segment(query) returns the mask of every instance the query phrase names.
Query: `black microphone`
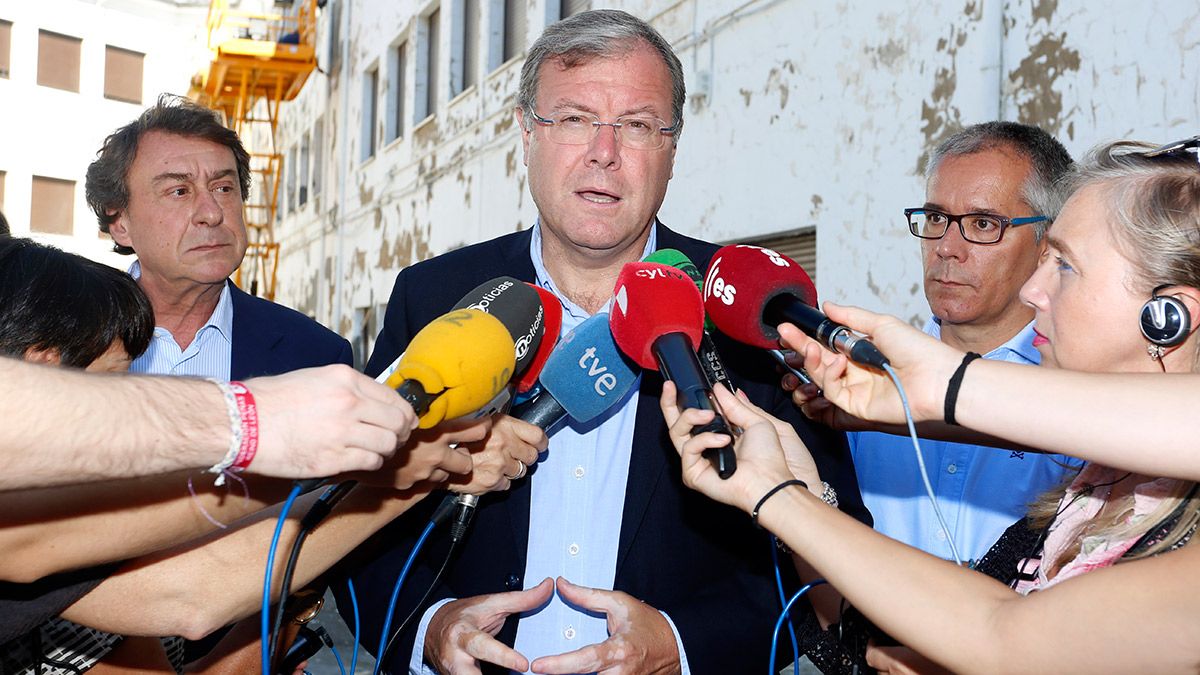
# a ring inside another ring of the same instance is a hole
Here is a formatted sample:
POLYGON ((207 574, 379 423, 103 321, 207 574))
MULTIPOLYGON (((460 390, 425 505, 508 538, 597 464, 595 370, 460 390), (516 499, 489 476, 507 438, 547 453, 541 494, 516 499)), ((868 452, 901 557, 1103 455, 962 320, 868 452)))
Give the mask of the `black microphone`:
POLYGON ((779 295, 769 301, 764 309, 763 317, 765 321, 776 325, 786 322, 795 324, 802 332, 825 345, 830 350, 844 355, 856 362, 873 366, 882 370, 884 365, 889 363, 888 359, 867 339, 854 333, 851 329, 830 319, 822 312, 804 303, 794 296, 779 295))

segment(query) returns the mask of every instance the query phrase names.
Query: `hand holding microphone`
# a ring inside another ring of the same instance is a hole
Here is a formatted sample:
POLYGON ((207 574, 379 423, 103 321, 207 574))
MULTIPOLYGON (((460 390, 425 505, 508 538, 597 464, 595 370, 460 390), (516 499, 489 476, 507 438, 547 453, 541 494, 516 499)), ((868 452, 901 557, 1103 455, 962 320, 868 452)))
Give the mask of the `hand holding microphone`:
MULTIPOLYGON (((610 324, 614 339, 623 352, 644 368, 660 370, 664 378, 673 381, 678 391, 678 402, 681 407, 717 411, 710 385, 697 356, 696 349, 700 342, 703 326, 704 310, 699 293, 688 277, 677 269, 660 264, 640 262, 626 264, 618 276, 610 324)), ((707 449, 706 454, 722 478, 729 478, 736 469, 736 457, 731 443, 721 447, 707 449)), ((718 412, 712 420, 696 430, 697 434, 709 431, 733 437, 732 431, 718 412)))

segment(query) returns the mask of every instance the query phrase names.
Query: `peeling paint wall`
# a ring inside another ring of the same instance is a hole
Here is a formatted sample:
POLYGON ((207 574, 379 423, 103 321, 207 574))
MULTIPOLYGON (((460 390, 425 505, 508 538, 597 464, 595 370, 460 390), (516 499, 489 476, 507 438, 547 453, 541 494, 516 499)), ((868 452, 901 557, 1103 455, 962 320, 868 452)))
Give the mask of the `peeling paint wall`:
MULTIPOLYGON (((1039 124, 1056 134, 1077 156, 1099 141, 1129 136, 1163 141, 1198 133, 1200 106, 1200 5, 1162 0, 1104 7, 1072 0, 967 0, 905 4, 775 1, 628 0, 609 4, 648 18, 674 44, 684 66, 689 95, 674 177, 660 217, 673 228, 715 241, 741 239, 805 227, 817 228, 820 296, 887 310, 917 323, 929 314, 922 294, 919 249, 903 223, 901 210, 923 202, 923 172, 930 148, 963 125, 1000 118, 1039 124)), ((537 214, 526 189, 520 142, 510 114, 521 60, 481 70, 481 83, 451 99, 443 70, 437 112, 365 162, 360 162, 363 71, 377 65, 386 84, 390 48, 404 40, 416 45, 420 19, 437 6, 435 2, 336 0, 329 5, 349 10, 341 31, 350 42, 345 72, 315 75, 298 101, 284 107, 282 148, 288 148, 323 115, 326 141, 323 194, 282 222, 279 296, 339 330, 350 331, 357 313, 379 311, 399 269, 411 262, 531 225, 537 214)), ((538 35, 558 3, 529 0, 529 41, 538 35)), ((451 11, 442 11, 442 62, 454 38, 451 11)), ((406 110, 413 111, 417 56, 410 51, 406 110)), ((388 93, 380 94, 380 135, 388 93)), ((328 17, 322 17, 322 40, 328 39, 328 17)))

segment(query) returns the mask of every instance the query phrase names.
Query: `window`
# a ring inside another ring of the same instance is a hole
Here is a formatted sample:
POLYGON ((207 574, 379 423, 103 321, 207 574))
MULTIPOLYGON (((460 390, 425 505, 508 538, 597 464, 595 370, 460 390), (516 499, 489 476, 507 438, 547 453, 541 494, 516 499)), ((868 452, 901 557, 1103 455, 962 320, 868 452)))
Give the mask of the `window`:
POLYGON ((462 0, 458 6, 462 13, 462 23, 461 42, 457 51, 459 63, 457 73, 460 73, 459 84, 451 91, 452 97, 476 85, 479 79, 479 68, 478 59, 480 42, 479 27, 479 0, 462 0))
POLYGON ((378 70, 376 66, 365 73, 363 78, 362 127, 361 131, 362 141, 361 161, 365 161, 375 155, 377 136, 376 132, 377 116, 378 70))
POLYGON ((562 19, 582 12, 588 10, 590 4, 589 0, 560 0, 559 4, 560 8, 559 18, 562 19))
POLYGON ((47 31, 41 30, 39 34, 37 81, 39 85, 75 92, 79 92, 80 72, 80 39, 47 31))
POLYGON ((440 69, 439 56, 440 28, 440 8, 429 15, 426 20, 426 72, 425 109, 423 118, 436 113, 437 92, 439 85, 439 73, 440 69))
POLYGON ((11 31, 12 23, 4 20, 0 20, 0 78, 9 78, 11 43, 11 31))
POLYGON ((386 129, 386 139, 389 143, 403 135, 404 130, 405 103, 407 75, 407 43, 401 43, 392 49, 390 56, 388 99, 388 111, 386 129))
POLYGON ((337 0, 330 0, 324 11, 330 14, 330 25, 328 45, 328 54, 327 61, 329 65, 329 72, 332 77, 337 73, 341 62, 341 3, 337 0))
POLYGON ((298 206, 302 207, 306 205, 308 201, 309 180, 310 136, 306 133, 303 138, 301 144, 299 158, 299 165, 298 206))
POLYGON ((524 44, 526 28, 526 0, 504 0, 504 18, 502 62, 507 62, 524 51, 524 44))
POLYGON ((37 176, 33 176, 32 180, 30 226, 32 232, 67 235, 73 234, 73 214, 75 182, 66 180, 37 176))
POLYGON ((321 192, 324 168, 323 165, 323 153, 324 122, 323 118, 318 118, 313 130, 313 143, 312 196, 315 200, 319 197, 321 192))
POLYGON ((287 206, 287 211, 289 214, 294 213, 297 207, 297 201, 296 186, 297 188, 296 174, 297 156, 295 147, 294 146, 286 153, 285 158, 287 206))
POLYGON ((142 104, 143 74, 144 54, 111 46, 106 46, 105 74, 104 93, 105 98, 137 104, 142 104))

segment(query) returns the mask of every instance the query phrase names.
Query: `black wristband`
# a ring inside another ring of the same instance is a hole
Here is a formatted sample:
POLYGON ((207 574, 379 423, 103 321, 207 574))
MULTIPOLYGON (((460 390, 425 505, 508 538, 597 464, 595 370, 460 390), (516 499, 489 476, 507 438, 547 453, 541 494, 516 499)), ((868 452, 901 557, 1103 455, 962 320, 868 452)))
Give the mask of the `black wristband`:
POLYGON ((966 368, 973 360, 981 358, 980 354, 973 352, 967 352, 964 356, 962 361, 952 376, 949 381, 944 403, 944 418, 946 423, 957 426, 958 424, 955 418, 955 411, 957 399, 966 368))
POLYGON ((792 479, 783 482, 770 489, 758 502, 750 514, 753 523, 755 527, 761 529, 761 527, 758 523, 758 517, 760 509, 769 498, 784 488, 794 485, 798 485, 807 490, 808 486, 804 481, 797 479, 792 479))

